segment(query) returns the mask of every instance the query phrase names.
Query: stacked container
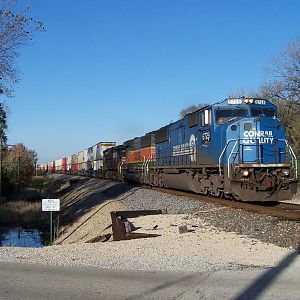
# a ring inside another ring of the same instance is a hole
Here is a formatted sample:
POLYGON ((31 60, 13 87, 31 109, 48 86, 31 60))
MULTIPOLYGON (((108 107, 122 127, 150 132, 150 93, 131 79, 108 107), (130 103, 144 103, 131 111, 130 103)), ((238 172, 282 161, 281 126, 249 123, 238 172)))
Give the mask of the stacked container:
POLYGON ((59 160, 55 160, 55 173, 61 173, 62 171, 62 159, 57 159, 59 160))
POLYGON ((93 159, 94 161, 93 156, 93 147, 89 147, 87 150, 87 170, 88 174, 93 175, 93 159))
MULTIPOLYGON (((100 176, 102 175, 103 161, 103 153, 105 150, 116 146, 116 142, 100 142, 95 145, 70 156, 59 159, 58 160, 39 165, 39 167, 43 172, 54 173, 60 173, 76 175, 89 175, 100 176)), ((136 141, 137 145, 140 142, 136 141)))
POLYGON ((88 168, 87 167, 88 151, 87 149, 83 150, 78 153, 78 174, 81 175, 87 175, 88 168))
POLYGON ((78 173, 79 175, 83 175, 84 171, 84 151, 80 151, 78 154, 78 173))
POLYGON ((62 159, 62 173, 65 174, 66 174, 67 164, 67 159, 68 158, 64 157, 62 159))
POLYGON ((71 174, 78 174, 78 153, 74 154, 71 157, 71 174))
POLYGON ((69 155, 66 159, 66 172, 67 174, 71 174, 72 161, 72 157, 70 156, 69 155))
POLYGON ((55 161, 52 161, 48 163, 48 172, 53 173, 55 172, 55 161))
POLYGON ((103 163, 103 153, 105 150, 116 146, 116 143, 114 142, 100 142, 93 146, 93 159, 94 157, 93 165, 95 176, 100 176, 102 171, 103 163))

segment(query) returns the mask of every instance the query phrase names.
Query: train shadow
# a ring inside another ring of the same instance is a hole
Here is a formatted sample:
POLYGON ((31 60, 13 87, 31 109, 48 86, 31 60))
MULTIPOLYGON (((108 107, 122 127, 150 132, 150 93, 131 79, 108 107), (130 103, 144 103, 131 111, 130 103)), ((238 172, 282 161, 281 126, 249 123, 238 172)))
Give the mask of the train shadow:
POLYGON ((67 181, 70 185, 64 190, 56 192, 55 196, 61 200, 61 210, 59 213, 59 225, 69 225, 78 221, 84 215, 92 211, 98 206, 108 201, 120 201, 128 197, 138 189, 137 187, 121 182, 115 182, 108 180, 96 178, 78 177, 78 176, 74 179, 66 178, 61 183, 62 187, 67 181))
POLYGON ((259 298, 262 293, 266 290, 283 271, 288 268, 297 257, 300 253, 300 247, 294 251, 281 260, 275 267, 271 268, 268 270, 258 278, 242 292, 236 297, 234 299, 236 300, 255 299, 259 298))

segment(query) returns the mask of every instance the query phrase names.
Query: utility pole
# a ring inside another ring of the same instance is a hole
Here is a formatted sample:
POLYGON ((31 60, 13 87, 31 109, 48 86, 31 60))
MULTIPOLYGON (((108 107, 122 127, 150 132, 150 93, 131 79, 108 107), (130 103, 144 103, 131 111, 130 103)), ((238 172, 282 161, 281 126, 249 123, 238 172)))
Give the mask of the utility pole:
POLYGON ((2 195, 2 188, 1 190, 2 184, 2 134, 0 134, 0 201, 1 203, 2 195))
POLYGON ((18 191, 19 193, 20 185, 20 154, 18 151, 18 166, 17 173, 18 187, 18 191))
POLYGON ((37 175, 37 158, 35 161, 35 170, 34 173, 36 177, 37 175))
MULTIPOLYGON (((3 135, 0 131, 0 203, 2 200, 2 164, 3 166, 2 162, 3 146, 3 135)), ((19 187, 20 175, 20 168, 21 158, 19 153, 18 162, 18 185, 19 187)), ((10 145, 6 144, 4 145, 7 146, 14 147, 14 145, 10 145)))

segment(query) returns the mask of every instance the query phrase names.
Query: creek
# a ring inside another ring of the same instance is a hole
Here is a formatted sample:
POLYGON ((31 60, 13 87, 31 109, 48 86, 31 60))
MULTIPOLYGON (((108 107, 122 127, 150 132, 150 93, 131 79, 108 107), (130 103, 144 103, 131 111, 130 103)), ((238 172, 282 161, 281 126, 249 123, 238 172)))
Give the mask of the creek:
POLYGON ((37 248, 45 246, 48 242, 48 233, 43 232, 41 229, 35 228, 25 228, 21 226, 15 226, 11 227, 0 227, 0 247, 32 247, 37 248))

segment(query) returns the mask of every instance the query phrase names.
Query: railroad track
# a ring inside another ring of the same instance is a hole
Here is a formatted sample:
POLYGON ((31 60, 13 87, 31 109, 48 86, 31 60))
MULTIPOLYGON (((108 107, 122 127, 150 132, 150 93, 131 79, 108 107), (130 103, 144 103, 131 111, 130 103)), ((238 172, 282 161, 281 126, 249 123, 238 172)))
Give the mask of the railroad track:
POLYGON ((300 221, 300 205, 296 204, 280 202, 250 202, 252 203, 241 202, 220 198, 216 198, 208 196, 201 195, 189 192, 174 190, 163 188, 151 187, 147 186, 143 186, 143 187, 162 192, 174 195, 181 196, 213 204, 236 209, 240 209, 244 210, 272 216, 277 217, 288 220, 295 221, 300 221))
MULTIPOLYGON (((201 201, 212 204, 235 209, 240 209, 252 212, 254 212, 293 221, 300 221, 300 205, 298 204, 279 202, 241 202, 228 199, 219 198, 197 194, 190 192, 150 186, 144 184, 130 183, 132 185, 141 187, 147 189, 153 190, 178 196, 186 197, 192 199, 201 201)), ((118 180, 108 179, 115 182, 121 182, 118 180)), ((91 177, 89 176, 80 176, 82 177, 91 177)), ((74 175, 79 176, 81 175, 74 175)))

